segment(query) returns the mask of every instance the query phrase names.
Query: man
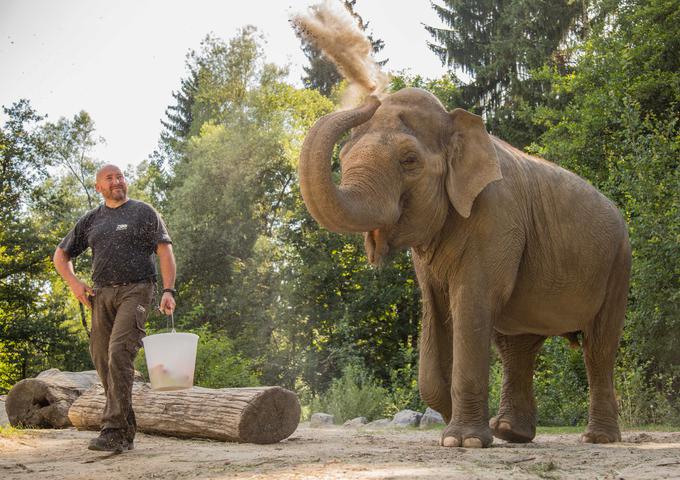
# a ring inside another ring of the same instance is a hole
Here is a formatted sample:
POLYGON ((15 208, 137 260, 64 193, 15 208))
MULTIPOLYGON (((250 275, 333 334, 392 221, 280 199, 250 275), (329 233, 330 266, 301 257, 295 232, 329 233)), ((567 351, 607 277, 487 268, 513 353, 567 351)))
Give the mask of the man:
POLYGON ((97 171, 95 187, 105 200, 103 204, 85 214, 57 247, 53 260, 57 271, 67 283, 77 299, 92 310, 92 325, 90 341, 90 353, 106 394, 106 404, 102 419, 102 429, 99 436, 91 441, 88 448, 92 450, 121 452, 132 448, 137 425, 131 403, 131 393, 134 375, 133 363, 145 334, 144 327, 155 293, 156 271, 153 255, 158 255, 163 287, 160 311, 170 315, 175 309, 174 286, 176 271, 171 239, 159 214, 148 204, 128 198, 126 180, 120 169, 114 165, 105 165, 97 171), (93 288, 76 276, 71 260, 89 247, 93 250, 93 288))

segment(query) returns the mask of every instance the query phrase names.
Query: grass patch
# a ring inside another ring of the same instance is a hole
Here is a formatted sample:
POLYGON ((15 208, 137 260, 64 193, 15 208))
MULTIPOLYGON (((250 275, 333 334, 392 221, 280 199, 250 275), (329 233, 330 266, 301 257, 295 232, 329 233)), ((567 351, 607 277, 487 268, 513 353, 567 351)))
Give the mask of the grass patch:
MULTIPOLYGON (((581 426, 538 426, 536 429, 538 434, 564 434, 583 433, 586 427, 587 426, 583 425, 581 426)), ((669 425, 653 425, 648 425, 635 426, 621 425, 620 429, 624 432, 638 431, 661 432, 675 432, 680 431, 680 427, 669 425)))
POLYGON ((0 426, 0 438, 15 438, 23 436, 25 434, 25 430, 16 428, 8 424, 0 426))
POLYGON ((585 426, 537 426, 536 430, 538 434, 564 434, 581 433, 585 430, 585 426))
POLYGON ((659 425, 657 424, 653 425, 648 425, 634 426, 624 425, 621 427, 622 431, 640 431, 663 432, 676 432, 680 431, 680 427, 671 425, 659 425))

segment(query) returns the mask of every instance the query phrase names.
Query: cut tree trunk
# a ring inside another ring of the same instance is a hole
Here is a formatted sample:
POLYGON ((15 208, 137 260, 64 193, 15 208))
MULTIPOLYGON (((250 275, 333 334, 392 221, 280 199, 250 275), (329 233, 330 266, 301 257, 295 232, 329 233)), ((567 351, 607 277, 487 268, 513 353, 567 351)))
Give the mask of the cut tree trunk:
MULTIPOLYGON (((247 443, 267 444, 279 442, 293 433, 298 425, 300 417, 300 405, 296 394, 281 387, 236 388, 214 389, 195 387, 185 390, 160 392, 151 390, 150 385, 136 382, 133 386, 133 406, 137 422, 137 429, 141 432, 189 438, 200 438, 247 443)), ((101 418, 105 403, 103 387, 96 385, 87 391, 74 402, 69 412, 70 421, 79 429, 99 430, 101 425, 101 418)))
POLYGON ((21 380, 10 390, 6 398, 5 407, 9 421, 12 426, 16 426, 47 428, 64 428, 72 425, 68 417, 68 411, 74 401, 86 390, 100 381, 96 371, 70 372, 63 372, 57 369, 51 369, 40 373, 36 378, 21 380))

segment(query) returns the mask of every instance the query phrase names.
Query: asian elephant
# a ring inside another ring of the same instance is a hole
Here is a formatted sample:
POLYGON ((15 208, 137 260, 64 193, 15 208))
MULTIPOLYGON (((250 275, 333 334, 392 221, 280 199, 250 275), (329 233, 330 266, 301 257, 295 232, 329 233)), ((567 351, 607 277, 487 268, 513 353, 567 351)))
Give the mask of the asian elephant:
POLYGON ((535 357, 547 336, 563 335, 575 342, 581 332, 589 385, 589 423, 580 441, 591 443, 620 442, 613 378, 615 356, 622 330, 627 300, 631 260, 631 253, 626 226, 618 209, 586 181, 550 162, 529 155, 488 134, 480 117, 458 108, 448 113, 432 93, 409 87, 379 99, 372 96, 354 110, 334 112, 320 119, 307 134, 301 153, 299 169, 301 194, 311 215, 324 227, 338 233, 364 232, 368 261, 377 265, 392 250, 410 246, 422 297, 422 331, 419 348, 419 388, 423 401, 443 415, 448 424, 441 437, 441 445, 451 447, 488 447, 494 436, 512 442, 530 442, 535 436, 536 411, 532 382, 535 357), (488 385, 491 338, 495 343, 503 365, 503 384, 498 416, 488 419, 488 385), (341 184, 332 182, 330 157, 337 141, 350 128, 351 136, 340 151, 341 184))

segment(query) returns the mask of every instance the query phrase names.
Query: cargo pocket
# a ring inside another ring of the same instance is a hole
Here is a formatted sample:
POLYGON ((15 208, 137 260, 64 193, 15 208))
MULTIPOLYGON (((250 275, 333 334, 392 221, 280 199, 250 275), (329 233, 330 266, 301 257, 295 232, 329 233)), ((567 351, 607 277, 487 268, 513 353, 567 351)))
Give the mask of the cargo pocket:
POLYGON ((146 335, 145 329, 145 325, 148 313, 145 305, 138 304, 135 310, 135 327, 138 347, 142 347, 142 340, 146 335))

